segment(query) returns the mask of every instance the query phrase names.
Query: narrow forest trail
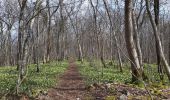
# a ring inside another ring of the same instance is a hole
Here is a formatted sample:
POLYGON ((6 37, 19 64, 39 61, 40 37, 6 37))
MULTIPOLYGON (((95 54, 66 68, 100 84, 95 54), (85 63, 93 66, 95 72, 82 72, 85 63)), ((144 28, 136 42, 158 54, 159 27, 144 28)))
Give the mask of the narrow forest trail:
POLYGON ((68 68, 63 75, 59 78, 59 82, 56 87, 49 90, 47 95, 45 96, 41 96, 40 95, 39 100, 80 100, 85 99, 83 98, 87 95, 87 91, 85 89, 85 85, 83 81, 83 79, 80 74, 74 60, 73 59, 69 61, 69 66, 68 68))

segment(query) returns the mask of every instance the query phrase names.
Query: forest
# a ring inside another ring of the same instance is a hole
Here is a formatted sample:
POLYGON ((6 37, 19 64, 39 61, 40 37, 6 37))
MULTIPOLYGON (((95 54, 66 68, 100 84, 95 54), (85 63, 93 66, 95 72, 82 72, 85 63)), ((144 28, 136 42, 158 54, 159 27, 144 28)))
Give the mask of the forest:
POLYGON ((170 98, 170 0, 0 0, 0 83, 0 99, 5 100, 169 100, 170 98))

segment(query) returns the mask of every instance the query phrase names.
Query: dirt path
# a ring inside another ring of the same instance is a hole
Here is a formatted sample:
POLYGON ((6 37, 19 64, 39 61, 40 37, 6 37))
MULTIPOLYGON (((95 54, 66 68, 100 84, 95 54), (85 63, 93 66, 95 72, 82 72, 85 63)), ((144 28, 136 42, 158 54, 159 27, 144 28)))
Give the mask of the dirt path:
POLYGON ((69 63, 69 67, 68 68, 64 74, 64 75, 60 77, 58 85, 54 88, 53 88, 48 91, 48 95, 44 96, 40 96, 39 99, 42 100, 82 100, 85 96, 87 93, 85 89, 85 85, 81 76, 74 61, 70 61, 69 63))

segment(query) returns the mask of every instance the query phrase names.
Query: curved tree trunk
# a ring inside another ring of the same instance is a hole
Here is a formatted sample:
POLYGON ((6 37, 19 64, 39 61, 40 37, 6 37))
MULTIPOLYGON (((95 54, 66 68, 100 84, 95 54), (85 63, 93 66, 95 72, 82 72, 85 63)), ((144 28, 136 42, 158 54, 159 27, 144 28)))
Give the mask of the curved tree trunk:
MULTIPOLYGON (((111 29, 110 34, 111 34, 110 37, 112 40, 112 35, 113 33, 113 37, 116 45, 116 49, 118 57, 119 64, 120 72, 124 72, 123 71, 122 65, 123 66, 120 52, 118 42, 118 40, 115 32, 114 29, 111 18, 111 14, 108 12, 110 12, 108 8, 107 3, 105 0, 103 0, 107 14, 109 19, 110 25, 110 31, 111 29)), ((111 55, 113 58, 112 51, 112 47, 111 48, 111 55)), ((110 42, 111 46, 112 46, 112 41, 110 39, 111 43, 110 42)))
POLYGON ((149 8, 149 1, 148 0, 144 0, 146 1, 146 7, 149 17, 153 30, 156 42, 157 48, 155 49, 158 49, 158 53, 160 57, 160 60, 163 65, 169 80, 170 80, 170 68, 166 59, 163 52, 161 41, 159 35, 160 31, 159 33, 159 30, 156 25, 155 21, 154 21, 149 8))
POLYGON ((138 79, 142 79, 141 70, 141 69, 137 53, 135 46, 135 45, 133 37, 133 30, 132 17, 131 19, 132 15, 132 0, 125 0, 125 37, 127 50, 131 61, 132 78, 132 82, 138 81, 138 79))
POLYGON ((143 61, 141 48, 140 43, 139 37, 139 33, 137 25, 137 22, 135 16, 134 11, 132 11, 132 21, 133 25, 134 39, 135 44, 136 48, 136 51, 138 56, 139 62, 141 69, 142 77, 144 80, 148 78, 147 77, 144 72, 143 65, 143 61))

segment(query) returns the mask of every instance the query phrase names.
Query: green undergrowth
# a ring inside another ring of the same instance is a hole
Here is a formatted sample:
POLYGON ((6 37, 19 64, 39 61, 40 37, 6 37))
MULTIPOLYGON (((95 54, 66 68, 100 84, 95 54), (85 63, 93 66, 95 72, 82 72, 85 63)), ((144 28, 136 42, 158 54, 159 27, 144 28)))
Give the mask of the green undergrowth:
MULTIPOLYGON (((21 85, 20 92, 29 95, 30 97, 34 97, 35 96, 41 91, 47 91, 48 89, 49 88, 55 86, 57 81, 58 76, 63 73, 68 65, 69 64, 65 61, 63 62, 53 62, 45 64, 40 64, 40 72, 36 72, 36 66, 33 64, 29 65, 28 68, 28 73, 26 78, 21 85)), ((9 92, 13 93, 15 89, 17 81, 18 73, 18 71, 16 71, 16 67, 0 67, 0 92, 1 96, 9 92)))
MULTIPOLYGON (((132 85, 136 87, 144 88, 144 85, 139 84, 141 85, 132 84, 131 81, 131 73, 129 64, 123 64, 123 72, 120 72, 117 62, 113 62, 111 65, 109 61, 106 61, 107 68, 104 68, 99 60, 96 60, 92 61, 84 61, 84 63, 78 62, 77 63, 79 66, 80 73, 83 75, 86 83, 88 85, 95 83, 116 83, 127 84, 132 85)), ((169 87, 170 85, 167 77, 165 74, 164 81, 161 81, 158 74, 156 65, 152 64, 144 64, 144 71, 148 79, 146 82, 144 82, 148 87, 155 90, 155 89, 159 90, 160 89, 164 89, 169 87)))
POLYGON ((127 70, 124 70, 122 74, 119 69, 116 65, 114 65, 110 66, 107 62, 106 65, 107 63, 107 68, 102 67, 102 64, 98 61, 94 61, 94 63, 92 66, 89 62, 85 61, 83 64, 79 62, 76 63, 80 66, 79 67, 80 73, 85 77, 86 83, 86 84, 101 83, 108 82, 106 83, 114 82, 118 83, 122 83, 130 81, 131 75, 129 72, 129 69, 128 68, 124 68, 127 70))
MULTIPOLYGON (((144 81, 139 83, 141 84, 136 84, 131 82, 131 72, 129 64, 123 64, 123 72, 120 72, 118 65, 116 62, 111 63, 108 61, 105 62, 107 66, 108 67, 104 68, 99 60, 95 60, 91 61, 84 61, 84 63, 78 62, 77 63, 79 67, 79 70, 81 74, 84 78, 85 82, 87 86, 90 86, 95 83, 114 83, 121 86, 120 84, 124 85, 124 84, 129 87, 138 89, 138 91, 145 90, 149 91, 151 95, 155 98, 159 97, 160 99, 167 98, 170 94, 169 89, 170 85, 167 76, 164 77, 164 81, 161 81, 159 77, 159 75, 157 71, 157 66, 153 64, 145 64, 144 67, 144 71, 146 75, 147 77, 148 75, 148 80, 144 82, 144 81), (169 92, 162 92, 163 90, 167 90, 169 92)), ((140 94, 143 96, 138 95, 134 95, 127 97, 135 97, 148 98, 148 95, 144 95, 140 94)), ((107 96, 106 100, 114 100, 115 98, 115 94, 114 96, 108 97, 107 96)), ((114 87, 109 88, 115 90, 114 87)), ((126 91, 130 91, 132 90, 128 90, 126 91)))

